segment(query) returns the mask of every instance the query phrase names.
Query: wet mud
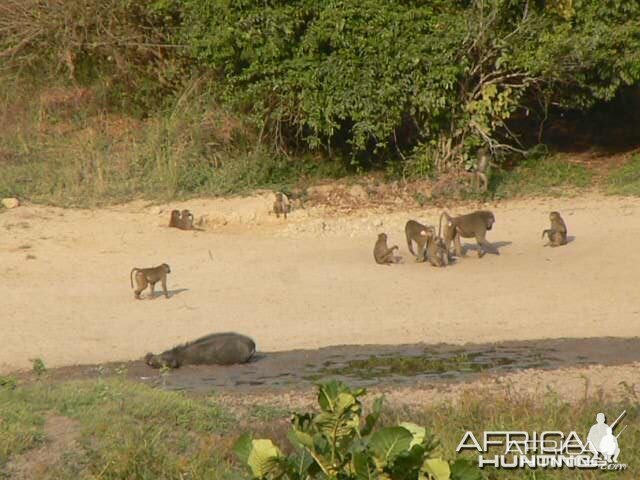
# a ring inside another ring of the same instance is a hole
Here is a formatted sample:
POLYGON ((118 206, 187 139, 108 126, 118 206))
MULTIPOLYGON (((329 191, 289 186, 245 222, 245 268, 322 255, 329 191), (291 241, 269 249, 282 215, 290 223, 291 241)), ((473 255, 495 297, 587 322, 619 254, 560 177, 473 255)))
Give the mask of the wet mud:
POLYGON ((49 371, 50 377, 54 380, 120 375, 151 385, 168 389, 204 393, 219 391, 238 392, 251 392, 306 389, 318 382, 330 379, 340 379, 354 386, 409 386, 419 384, 449 383, 472 381, 487 375, 500 375, 531 368, 551 370, 561 368, 594 365, 619 365, 640 361, 640 338, 588 338, 584 339, 557 339, 480 344, 454 345, 443 344, 373 345, 352 345, 334 346, 313 350, 295 350, 279 352, 258 352, 249 363, 229 366, 189 366, 174 370, 162 371, 151 369, 142 360, 130 362, 64 367, 49 371))

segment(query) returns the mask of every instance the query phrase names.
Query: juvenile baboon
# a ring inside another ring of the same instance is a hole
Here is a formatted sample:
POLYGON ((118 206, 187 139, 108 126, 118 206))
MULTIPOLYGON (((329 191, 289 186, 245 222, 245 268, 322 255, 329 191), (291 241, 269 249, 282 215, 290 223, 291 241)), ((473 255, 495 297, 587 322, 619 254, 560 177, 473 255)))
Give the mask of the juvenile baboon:
POLYGON ((555 211, 552 211, 549 216, 551 224, 551 228, 547 229, 542 232, 542 239, 546 234, 549 240, 545 245, 555 247, 567 244, 567 227, 559 212, 555 211))
POLYGON ((451 242, 454 242, 457 257, 465 256, 461 246, 460 237, 467 238, 475 238, 479 246, 478 257, 481 258, 488 252, 499 255, 499 251, 486 240, 486 232, 491 229, 495 222, 495 218, 493 213, 489 211, 477 211, 472 213, 456 217, 451 217, 445 212, 441 213, 438 233, 443 237, 447 254, 449 254, 451 246, 451 242), (442 217, 446 217, 446 222, 442 230, 442 217))
POLYGON ((202 364, 209 365, 229 365, 239 363, 246 363, 254 354, 256 350, 254 341, 250 338, 236 333, 220 333, 208 335, 182 345, 177 346, 160 354, 146 353, 145 362, 153 368, 160 368, 166 365, 171 368, 177 368, 181 366, 202 364))
POLYGON ((291 211, 291 205, 287 196, 287 195, 281 192, 275 192, 275 200, 273 206, 273 211, 276 215, 277 218, 279 218, 280 214, 283 214, 285 219, 287 218, 287 214, 291 211))
POLYGON ((135 298, 140 299, 141 292, 150 284, 150 298, 154 299, 154 293, 155 283, 160 281, 166 298, 169 298, 166 283, 166 277, 171 271, 169 265, 165 263, 160 265, 152 268, 133 268, 130 273, 131 287, 133 288, 134 271, 135 273, 135 279, 137 287, 134 292, 135 298))
POLYGON ((180 224, 181 220, 180 213, 178 210, 173 210, 172 209, 170 218, 169 227, 174 228, 180 228, 180 224))
POLYGON ((435 235, 435 228, 433 234, 429 239, 426 248, 426 258, 432 266, 441 267, 449 264, 449 256, 443 240, 441 237, 435 235))
POLYGON ((416 262, 423 262, 425 259, 426 249, 427 243, 431 237, 435 236, 435 228, 431 226, 426 226, 414 220, 409 220, 405 226, 405 231, 408 249, 412 255, 416 256, 416 262), (414 252, 413 247, 413 242, 415 242, 417 247, 417 252, 414 252))
POLYGON ((474 173, 474 188, 483 192, 486 192, 488 188, 488 181, 490 173, 491 159, 491 152, 489 148, 485 146, 478 149, 477 154, 478 163, 474 173), (480 183, 482 183, 482 187, 480 187, 480 183))
POLYGON ((388 265, 396 262, 393 252, 398 249, 397 245, 392 246, 394 247, 389 248, 387 244, 387 235, 384 233, 380 233, 375 244, 373 253, 376 263, 388 265))

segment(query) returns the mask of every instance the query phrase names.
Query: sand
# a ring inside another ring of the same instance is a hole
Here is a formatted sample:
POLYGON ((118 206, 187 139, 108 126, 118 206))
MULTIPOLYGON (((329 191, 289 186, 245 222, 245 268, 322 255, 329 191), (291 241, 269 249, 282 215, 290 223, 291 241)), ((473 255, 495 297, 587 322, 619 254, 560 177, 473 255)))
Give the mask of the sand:
POLYGON ((640 199, 612 197, 590 194, 572 198, 550 198, 448 207, 455 214, 481 207, 494 210, 497 222, 488 239, 499 246, 501 254, 478 259, 474 251, 450 267, 439 269, 414 262, 405 245, 403 226, 408 218, 436 224, 440 208, 389 212, 373 209, 337 216, 318 208, 294 211, 287 222, 267 214, 272 198, 265 194, 248 198, 202 199, 168 205, 151 205, 140 201, 105 209, 80 210, 28 205, 0 212, 0 272, 4 287, 0 308, 0 373, 30 367, 30 359, 41 358, 48 367, 133 359, 212 332, 235 331, 252 336, 262 352, 345 344, 468 343, 570 337, 640 336, 640 251, 633 243, 640 234, 640 199), (170 263, 169 299, 135 300, 129 282, 130 268, 152 266, 165 262, 170 263), (571 243, 561 248, 545 248, 539 234, 548 226, 548 211, 561 210, 569 229, 571 243), (371 254, 377 232, 387 231, 393 244, 398 244, 405 263, 388 267, 375 265, 371 254), (203 231, 185 232, 165 227, 171 208, 189 208, 204 221, 203 231))

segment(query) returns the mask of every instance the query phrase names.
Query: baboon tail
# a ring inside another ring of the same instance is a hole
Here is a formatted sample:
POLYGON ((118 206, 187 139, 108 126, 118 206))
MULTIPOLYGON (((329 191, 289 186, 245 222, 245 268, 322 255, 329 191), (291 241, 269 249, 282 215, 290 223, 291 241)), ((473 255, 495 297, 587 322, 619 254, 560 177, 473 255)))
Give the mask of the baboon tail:
POLYGON ((132 289, 133 287, 133 276, 134 272, 138 271, 139 269, 140 268, 134 267, 131 271, 130 275, 131 287, 132 289))

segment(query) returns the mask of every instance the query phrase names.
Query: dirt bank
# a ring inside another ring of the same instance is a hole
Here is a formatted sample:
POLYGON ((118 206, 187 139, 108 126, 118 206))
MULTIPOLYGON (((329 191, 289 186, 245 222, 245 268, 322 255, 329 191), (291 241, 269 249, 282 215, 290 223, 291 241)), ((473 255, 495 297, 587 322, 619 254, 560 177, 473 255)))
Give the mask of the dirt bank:
MULTIPOLYGON (((41 357, 48 366, 135 359, 207 333, 232 330, 252 336, 263 352, 346 344, 463 343, 569 337, 640 336, 640 252, 631 242, 640 235, 640 200, 591 195, 567 199, 535 199, 488 205, 496 213, 497 223, 488 239, 500 246, 501 256, 471 257, 441 270, 412 262, 403 241, 403 225, 409 217, 436 224, 439 208, 394 212, 368 210, 337 218, 318 209, 295 211, 287 223, 267 214, 271 199, 267 196, 222 200, 198 200, 167 206, 147 205, 141 202, 98 210, 71 210, 27 205, 0 213, 0 270, 5 288, 0 308, 3 348, 0 352, 0 372, 28 367, 30 358, 41 357), (167 261, 174 270, 169 277, 170 300, 134 301, 128 278, 131 268, 153 265, 167 261), (550 209, 561 210, 568 225, 572 243, 559 249, 543 248, 539 233, 546 227, 550 209), (386 230, 392 242, 399 244, 406 263, 391 267, 376 266, 371 256, 375 233, 386 230), (165 228, 169 209, 187 207, 205 220, 204 231, 186 232, 165 228)), ((479 205, 450 208, 454 212, 464 212, 479 205)))

